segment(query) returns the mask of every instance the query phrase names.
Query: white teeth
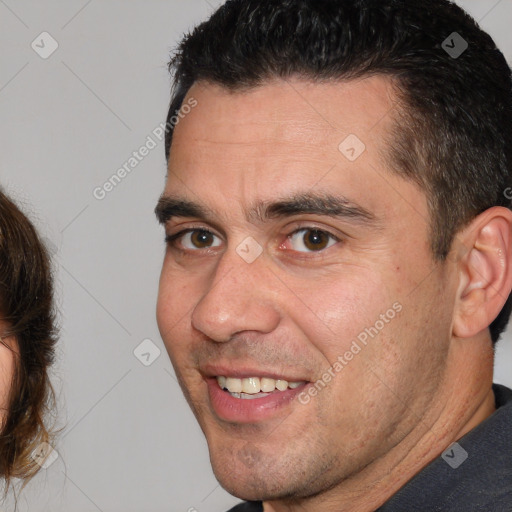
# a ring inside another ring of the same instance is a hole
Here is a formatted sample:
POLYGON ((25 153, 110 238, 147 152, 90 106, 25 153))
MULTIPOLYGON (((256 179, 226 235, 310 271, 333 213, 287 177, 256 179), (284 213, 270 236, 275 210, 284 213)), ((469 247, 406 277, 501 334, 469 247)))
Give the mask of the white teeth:
POLYGON ((260 381, 260 387, 262 392, 273 392, 275 389, 275 380, 270 378, 261 378, 260 381))
POLYGON ((280 391, 284 391, 289 388, 294 390, 306 382, 303 381, 291 382, 281 379, 276 380, 271 378, 261 377, 252 377, 240 379, 232 377, 218 376, 217 379, 218 384, 221 389, 227 389, 231 394, 237 398, 248 398, 250 394, 252 399, 257 397, 253 395, 266 396, 267 395, 258 395, 260 394, 270 393, 276 390, 280 391))
POLYGON ((240 394, 239 398, 244 399, 255 399, 265 397, 269 395, 269 393, 258 393, 254 394, 240 393, 240 394))
POLYGON ((217 377, 217 380, 220 388, 223 389, 226 387, 226 377, 222 376, 218 376, 220 377, 217 377))
POLYGON ((283 391, 287 389, 288 387, 288 382, 284 380, 277 380, 276 383, 276 388, 281 391, 283 391))
POLYGON ((225 386, 228 390, 229 391, 233 393, 238 393, 242 392, 242 380, 237 378, 235 378, 227 377, 226 379, 225 386))
POLYGON ((244 393, 251 394, 255 394, 259 392, 260 392, 260 379, 257 377, 252 377, 250 378, 246 378, 242 379, 242 392, 244 393))

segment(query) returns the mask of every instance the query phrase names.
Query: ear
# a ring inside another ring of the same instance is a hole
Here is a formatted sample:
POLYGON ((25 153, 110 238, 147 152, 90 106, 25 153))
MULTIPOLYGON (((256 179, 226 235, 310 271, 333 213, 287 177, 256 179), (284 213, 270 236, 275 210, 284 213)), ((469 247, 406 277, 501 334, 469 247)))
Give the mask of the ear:
POLYGON ((453 335, 462 338, 468 338, 474 336, 488 327, 498 315, 506 301, 512 289, 512 212, 504 207, 492 207, 475 218, 457 237, 457 247, 465 247, 465 251, 461 253, 457 261, 459 276, 459 285, 457 293, 453 324, 453 335))

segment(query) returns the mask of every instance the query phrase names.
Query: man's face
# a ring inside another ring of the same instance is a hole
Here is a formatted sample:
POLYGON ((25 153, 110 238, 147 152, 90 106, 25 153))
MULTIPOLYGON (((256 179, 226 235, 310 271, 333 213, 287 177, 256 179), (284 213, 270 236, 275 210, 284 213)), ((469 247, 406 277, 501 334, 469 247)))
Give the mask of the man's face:
POLYGON ((455 282, 445 265, 436 265, 430 251, 427 201, 418 187, 389 171, 384 157, 390 134, 395 97, 389 82, 380 76, 357 81, 315 84, 297 80, 272 82, 245 92, 232 92, 210 84, 195 84, 187 95, 198 103, 176 126, 169 162, 169 175, 160 210, 169 240, 161 276, 157 314, 160 330, 185 395, 207 438, 215 476, 228 491, 244 499, 271 499, 309 496, 325 490, 383 459, 424 434, 430 419, 435 417, 449 341, 455 282))

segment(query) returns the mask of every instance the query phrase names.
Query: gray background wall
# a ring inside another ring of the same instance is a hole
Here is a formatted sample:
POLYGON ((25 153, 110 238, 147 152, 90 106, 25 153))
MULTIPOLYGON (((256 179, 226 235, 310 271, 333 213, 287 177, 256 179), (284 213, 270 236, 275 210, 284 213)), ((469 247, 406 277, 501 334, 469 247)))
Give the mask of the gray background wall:
MULTIPOLYGON (((164 184, 165 163, 161 141, 103 200, 96 199, 93 193, 133 155, 165 118, 169 95, 168 54, 182 34, 220 5, 221 0, 67 0, 0 0, 0 183, 26 208, 55 252, 56 281, 62 333, 53 381, 59 397, 59 426, 65 427, 56 447, 60 457, 29 484, 18 500, 19 511, 86 512, 186 512, 222 512, 237 502, 219 487, 209 467, 206 443, 181 394, 157 330, 154 313, 159 272, 164 249, 163 236, 151 212, 164 184), (152 365, 144 366, 132 353, 143 340, 151 340, 152 365), (49 57, 53 45, 59 46, 49 57)), ((459 1, 493 36, 508 58, 512 62, 512 1, 459 1)), ((512 386, 512 339, 508 334, 498 348, 495 381, 512 386)), ((12 511, 11 500, 2 507, 12 511)))

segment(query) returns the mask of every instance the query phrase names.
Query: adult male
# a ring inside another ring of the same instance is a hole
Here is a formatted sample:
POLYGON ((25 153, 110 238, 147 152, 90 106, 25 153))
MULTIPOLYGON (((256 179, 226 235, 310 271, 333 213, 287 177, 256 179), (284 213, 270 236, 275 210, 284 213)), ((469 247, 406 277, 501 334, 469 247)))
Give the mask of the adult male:
POLYGON ((512 158, 512 86, 509 67, 492 41, 460 8, 444 0, 416 3, 393 0, 231 0, 185 38, 171 64, 176 73, 167 134, 168 180, 156 212, 165 229, 168 245, 162 272, 158 308, 159 326, 182 388, 207 438, 213 470, 225 489, 248 502, 234 510, 293 511, 512 510, 512 391, 492 384, 493 346, 509 319, 512 282, 510 193, 512 158), (179 109, 193 98, 196 106, 185 115, 179 109))

